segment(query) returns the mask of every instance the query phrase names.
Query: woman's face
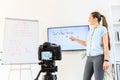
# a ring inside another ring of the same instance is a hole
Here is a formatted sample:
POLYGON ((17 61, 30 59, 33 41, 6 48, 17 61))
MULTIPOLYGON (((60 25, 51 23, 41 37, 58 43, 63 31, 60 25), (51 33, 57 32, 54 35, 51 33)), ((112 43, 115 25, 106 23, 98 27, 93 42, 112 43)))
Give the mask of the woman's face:
POLYGON ((94 25, 96 22, 96 18, 93 18, 92 14, 89 15, 89 20, 87 21, 91 24, 89 25, 94 25))

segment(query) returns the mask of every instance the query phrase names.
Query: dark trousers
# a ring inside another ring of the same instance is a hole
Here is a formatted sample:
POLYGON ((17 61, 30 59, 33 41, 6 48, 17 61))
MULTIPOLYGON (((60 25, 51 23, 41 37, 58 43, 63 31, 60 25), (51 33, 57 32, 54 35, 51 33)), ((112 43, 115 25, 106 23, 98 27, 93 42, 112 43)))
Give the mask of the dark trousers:
POLYGON ((85 67, 84 72, 83 80, 91 80, 92 75, 94 74, 94 76, 95 80, 103 80, 104 76, 104 72, 103 67, 104 56, 102 55, 98 55, 100 56, 88 56, 87 59, 85 67))

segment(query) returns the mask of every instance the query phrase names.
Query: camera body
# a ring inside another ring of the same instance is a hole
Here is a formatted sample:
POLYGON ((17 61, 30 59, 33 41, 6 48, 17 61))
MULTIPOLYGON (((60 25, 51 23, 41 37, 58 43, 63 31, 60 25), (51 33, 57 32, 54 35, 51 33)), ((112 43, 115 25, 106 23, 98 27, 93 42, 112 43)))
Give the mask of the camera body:
POLYGON ((57 68, 58 68, 55 64, 55 60, 61 60, 62 56, 61 58, 61 47, 59 45, 53 44, 49 42, 45 42, 45 43, 42 44, 44 45, 40 45, 38 51, 38 59, 42 61, 38 64, 41 65, 41 69, 37 76, 35 80, 38 80, 39 76, 41 72, 46 72, 46 74, 43 79, 46 80, 57 80, 57 76, 56 75, 52 75, 53 72, 57 72, 57 68))
POLYGON ((44 61, 48 61, 61 60, 61 47, 59 45, 53 44, 49 42, 44 42, 46 43, 42 43, 44 44, 39 46, 38 55, 38 59, 44 61))

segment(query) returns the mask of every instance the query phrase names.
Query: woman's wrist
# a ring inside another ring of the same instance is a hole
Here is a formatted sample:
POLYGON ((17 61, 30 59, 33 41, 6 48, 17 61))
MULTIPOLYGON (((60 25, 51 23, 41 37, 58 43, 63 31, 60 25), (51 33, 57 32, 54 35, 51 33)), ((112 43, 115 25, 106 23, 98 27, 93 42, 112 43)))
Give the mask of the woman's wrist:
POLYGON ((110 61, 106 59, 103 61, 108 62, 110 61))

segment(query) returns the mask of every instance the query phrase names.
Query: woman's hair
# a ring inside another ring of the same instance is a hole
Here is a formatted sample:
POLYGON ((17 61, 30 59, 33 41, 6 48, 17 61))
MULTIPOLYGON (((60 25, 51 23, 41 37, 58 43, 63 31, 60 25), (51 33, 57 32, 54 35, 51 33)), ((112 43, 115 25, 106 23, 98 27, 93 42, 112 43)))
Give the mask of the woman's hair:
MULTIPOLYGON (((97 18, 99 23, 100 23, 101 19, 102 21, 102 25, 107 28, 108 31, 108 26, 105 16, 100 14, 99 12, 93 12, 91 13, 93 18, 97 18)), ((111 47, 110 46, 110 38, 108 33, 108 43, 109 51, 111 47)))

